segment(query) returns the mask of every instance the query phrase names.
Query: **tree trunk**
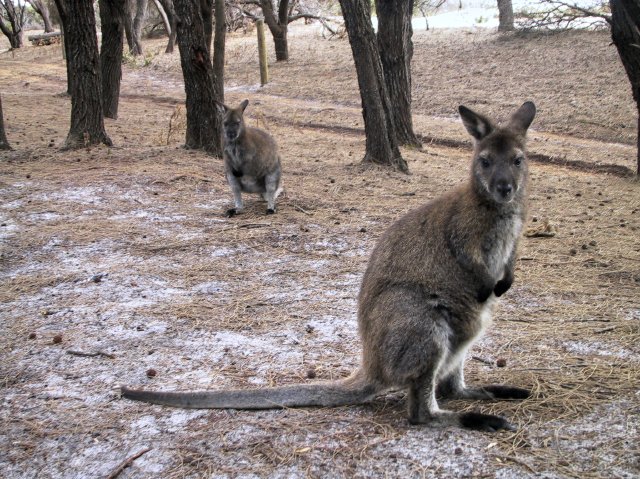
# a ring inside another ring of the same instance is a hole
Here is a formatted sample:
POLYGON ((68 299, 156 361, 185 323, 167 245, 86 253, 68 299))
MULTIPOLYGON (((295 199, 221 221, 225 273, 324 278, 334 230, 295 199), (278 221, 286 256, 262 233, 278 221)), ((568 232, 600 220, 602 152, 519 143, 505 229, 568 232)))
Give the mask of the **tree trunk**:
POLYGON ((396 138, 399 144, 419 147, 421 145, 413 130, 411 110, 411 60, 413 55, 412 30, 411 22, 414 0, 376 0, 376 6, 378 21, 378 46, 384 73, 385 82, 393 108, 392 112, 394 121, 396 138))
POLYGON ((165 12, 168 18, 170 29, 169 33, 169 37, 165 53, 171 53, 173 52, 176 40, 177 28, 177 20, 175 11, 172 0, 158 0, 165 12))
POLYGON ((400 153, 397 143, 390 99, 387 91, 375 34, 371 22, 370 8, 367 0, 340 0, 343 15, 354 59, 358 80, 363 110, 366 138, 366 151, 363 161, 391 166, 405 172, 409 171, 407 165, 400 153))
POLYGON ((132 52, 134 48, 133 25, 133 18, 135 14, 134 1, 136 0, 126 0, 125 9, 125 35, 129 52, 132 52))
POLYGON ((105 130, 103 116, 100 65, 93 3, 85 0, 55 0, 61 18, 68 53, 67 60, 67 68, 69 73, 71 97, 71 126, 65 144, 65 148, 78 148, 101 143, 111 146, 112 143, 105 130))
POLYGON ((4 15, 0 15, 0 31, 8 38, 11 49, 21 48, 23 45, 22 32, 24 24, 24 18, 25 6, 19 4, 15 5, 12 0, 6 0, 1 4, 4 15), (5 25, 5 18, 9 21, 9 26, 5 25))
POLYGON ((34 10, 43 20, 44 28, 45 33, 51 33, 55 31, 52 24, 49 11, 46 3, 41 0, 27 0, 34 10))
POLYGON ((225 0, 215 0, 215 32, 213 50, 213 60, 214 92, 216 96, 216 100, 220 103, 224 103, 224 73, 225 53, 226 29, 225 0))
POLYGON ((200 5, 201 13, 204 29, 205 40, 207 48, 207 51, 211 53, 211 45, 213 34, 213 15, 212 11, 213 5, 213 0, 200 0, 200 5))
POLYGON ((102 91, 103 115, 108 118, 117 119, 120 88, 122 73, 123 39, 125 15, 125 0, 99 0, 99 5, 102 33, 102 43, 100 51, 102 91))
POLYGON ((289 59, 288 44, 288 40, 289 0, 280 0, 278 8, 277 16, 273 9, 272 0, 260 0, 260 4, 264 16, 264 20, 268 27, 272 35, 274 42, 276 57, 276 61, 286 61, 289 59))
POLYGON ((497 0, 497 4, 499 12, 499 23, 498 32, 514 31, 514 15, 513 11, 512 0, 497 0))
POLYGON ((213 68, 206 43, 205 30, 200 7, 197 3, 191 0, 175 0, 174 5, 178 19, 177 32, 177 37, 185 86, 187 119, 186 137, 185 146, 190 149, 202 149, 216 156, 222 156, 221 137, 221 123, 215 103, 216 98, 214 88, 213 68))
POLYGON ((132 55, 137 56, 143 54, 142 39, 142 30, 146 16, 148 0, 136 0, 136 8, 132 26, 132 42, 133 46, 131 50, 132 55))
POLYGON ((0 150, 11 150, 11 148, 8 142, 5 131, 2 107, 1 96, 0 97, 0 150))
POLYGON ((636 174, 640 177, 640 0, 611 0, 610 3, 612 15, 611 25, 612 39, 618 51, 621 60, 631 84, 632 94, 636 104, 638 117, 637 124, 637 169, 636 174))

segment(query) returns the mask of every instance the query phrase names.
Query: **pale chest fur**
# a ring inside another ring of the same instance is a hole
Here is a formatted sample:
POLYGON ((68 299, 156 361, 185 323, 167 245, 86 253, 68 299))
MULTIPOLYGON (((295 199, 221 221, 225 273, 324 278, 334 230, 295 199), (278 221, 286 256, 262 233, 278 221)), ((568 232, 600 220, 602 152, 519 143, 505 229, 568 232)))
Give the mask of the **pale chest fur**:
POLYGON ((484 250, 486 264, 491 274, 496 280, 501 279, 504 269, 514 251, 522 230, 523 222, 519 216, 515 215, 509 218, 499 221, 496 225, 494 234, 489 235, 486 242, 484 250))

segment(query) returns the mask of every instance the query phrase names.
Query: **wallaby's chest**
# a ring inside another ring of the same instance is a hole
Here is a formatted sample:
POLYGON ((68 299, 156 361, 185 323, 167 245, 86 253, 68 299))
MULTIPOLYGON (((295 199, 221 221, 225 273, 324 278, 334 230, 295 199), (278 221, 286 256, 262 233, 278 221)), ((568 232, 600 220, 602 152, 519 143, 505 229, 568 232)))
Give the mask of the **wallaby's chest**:
POLYGON ((501 278, 503 270, 513 253, 522 229, 522 220, 517 214, 509 217, 500 219, 493 225, 495 226, 485 234, 482 247, 484 260, 489 270, 495 278, 501 278))

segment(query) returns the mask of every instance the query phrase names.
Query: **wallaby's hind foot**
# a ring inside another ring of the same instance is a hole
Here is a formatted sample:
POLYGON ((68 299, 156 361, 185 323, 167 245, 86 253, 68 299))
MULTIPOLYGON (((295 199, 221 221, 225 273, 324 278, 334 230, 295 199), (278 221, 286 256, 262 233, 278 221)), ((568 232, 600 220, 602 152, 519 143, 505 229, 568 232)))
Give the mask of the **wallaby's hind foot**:
POLYGON ((275 214, 276 212, 275 208, 269 208, 266 210, 266 214, 268 215, 275 214))
POLYGON ((231 208, 226 211, 225 216, 229 218, 236 216, 239 212, 236 208, 231 208))
POLYGON ((499 430, 507 430, 512 431, 516 430, 516 427, 510 423, 503 417, 499 416, 474 412, 460 413, 459 420, 461 426, 470 429, 489 432, 495 432, 499 430))

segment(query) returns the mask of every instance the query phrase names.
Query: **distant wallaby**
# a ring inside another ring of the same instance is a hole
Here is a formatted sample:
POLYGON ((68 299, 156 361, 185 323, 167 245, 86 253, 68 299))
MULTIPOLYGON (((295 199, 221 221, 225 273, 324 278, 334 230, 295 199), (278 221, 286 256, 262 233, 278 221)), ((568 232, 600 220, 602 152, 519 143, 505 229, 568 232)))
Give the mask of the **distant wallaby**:
POLYGON ((506 126, 499 127, 485 117, 463 106, 458 107, 465 127, 475 140, 470 181, 454 190, 407 214, 389 228, 373 251, 361 285, 358 314, 359 331, 363 345, 362 364, 352 375, 342 380, 262 389, 183 392, 156 392, 122 387, 123 397, 152 403, 185 408, 215 408, 258 409, 311 406, 335 406, 363 403, 388 390, 405 389, 408 395, 408 418, 411 424, 452 425, 487 431, 514 428, 507 420, 499 416, 471 412, 457 413, 440 409, 436 398, 493 399, 524 399, 530 396, 529 390, 506 386, 467 387, 464 382, 463 364, 467 350, 489 324, 495 298, 505 293, 513 282, 516 250, 526 213, 527 161, 524 154, 526 132, 535 115, 535 105, 527 101, 516 111, 506 126))
POLYGON ((227 210, 226 215, 230 217, 235 215, 243 209, 242 192, 255 193, 260 193, 267 202, 267 214, 273 214, 276 210, 275 201, 280 192, 281 163, 277 145, 273 138, 266 132, 260 129, 246 126, 244 121, 243 114, 249 102, 245 99, 235 110, 223 104, 220 105, 224 111, 223 126, 223 137, 225 173, 234 198, 235 207, 227 210))

